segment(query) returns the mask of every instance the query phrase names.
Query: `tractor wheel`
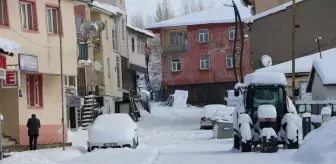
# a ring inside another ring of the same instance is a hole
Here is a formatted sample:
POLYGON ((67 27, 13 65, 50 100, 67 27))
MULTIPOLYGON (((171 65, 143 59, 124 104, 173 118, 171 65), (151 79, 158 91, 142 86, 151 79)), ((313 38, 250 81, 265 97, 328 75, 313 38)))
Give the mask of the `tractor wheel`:
POLYGON ((234 143, 233 148, 237 149, 238 151, 240 148, 240 137, 238 135, 234 134, 234 143))
POLYGON ((252 150, 252 145, 250 139, 249 141, 243 142, 241 140, 240 144, 240 148, 241 152, 251 152, 252 150))

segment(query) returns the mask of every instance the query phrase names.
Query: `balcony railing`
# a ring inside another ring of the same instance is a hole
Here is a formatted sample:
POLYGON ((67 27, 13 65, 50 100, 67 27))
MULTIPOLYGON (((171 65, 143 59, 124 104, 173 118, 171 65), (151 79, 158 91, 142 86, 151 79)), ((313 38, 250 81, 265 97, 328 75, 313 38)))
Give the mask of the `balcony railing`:
POLYGON ((189 48, 189 44, 186 44, 182 45, 169 45, 166 49, 166 53, 179 53, 188 52, 189 48))

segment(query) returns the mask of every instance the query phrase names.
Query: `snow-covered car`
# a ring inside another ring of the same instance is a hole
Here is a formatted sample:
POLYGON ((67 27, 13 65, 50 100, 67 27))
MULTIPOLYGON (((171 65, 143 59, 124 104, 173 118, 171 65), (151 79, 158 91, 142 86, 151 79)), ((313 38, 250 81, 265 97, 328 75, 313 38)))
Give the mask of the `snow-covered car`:
POLYGON ((200 129, 212 129, 212 120, 215 119, 222 119, 230 121, 232 121, 231 117, 230 116, 234 110, 234 108, 219 104, 213 104, 209 105, 206 105, 202 111, 200 113, 200 129))
POLYGON ((88 142, 87 144, 89 152, 97 148, 122 148, 126 147, 134 149, 139 145, 137 130, 137 125, 131 118, 128 114, 120 113, 115 114, 106 114, 98 116, 94 122, 88 129, 88 142))

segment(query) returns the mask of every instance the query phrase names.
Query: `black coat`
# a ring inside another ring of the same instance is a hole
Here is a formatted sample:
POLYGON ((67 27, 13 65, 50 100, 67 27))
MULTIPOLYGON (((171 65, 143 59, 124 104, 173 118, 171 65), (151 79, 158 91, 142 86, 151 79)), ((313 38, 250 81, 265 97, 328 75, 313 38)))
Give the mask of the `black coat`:
POLYGON ((38 118, 34 117, 30 118, 29 118, 27 122, 28 131, 28 135, 39 135, 39 129, 41 125, 40 124, 40 120, 38 118))

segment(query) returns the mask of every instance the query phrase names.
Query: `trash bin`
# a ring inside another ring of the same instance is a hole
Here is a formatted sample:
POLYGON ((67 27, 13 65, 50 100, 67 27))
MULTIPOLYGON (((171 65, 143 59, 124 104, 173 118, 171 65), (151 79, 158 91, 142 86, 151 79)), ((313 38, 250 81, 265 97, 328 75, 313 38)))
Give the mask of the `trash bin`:
POLYGON ((214 126, 213 130, 214 138, 219 139, 223 139, 232 138, 233 134, 233 123, 226 120, 216 120, 214 126))

